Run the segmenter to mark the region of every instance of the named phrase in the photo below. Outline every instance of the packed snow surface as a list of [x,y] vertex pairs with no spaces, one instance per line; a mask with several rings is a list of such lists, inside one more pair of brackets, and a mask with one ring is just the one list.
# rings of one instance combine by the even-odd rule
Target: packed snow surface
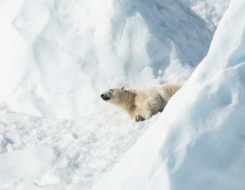
[[244,148],[245,140],[244,118],[245,102],[245,21],[245,0],[240,1],[232,1],[227,11],[223,17],[217,29],[213,39],[207,56],[197,68],[191,77],[185,85],[170,102],[163,113],[156,122],[152,124],[145,133],[117,164],[114,169],[95,186],[94,190],[166,190],[183,190],[245,190],[245,152]]
[[[193,127],[199,122],[214,121],[201,117],[203,113],[208,114],[209,109],[220,106],[221,111],[214,114],[230,113],[222,110],[223,100],[233,100],[229,95],[233,88],[232,97],[235,98],[236,87],[241,90],[235,79],[227,82],[225,90],[221,88],[224,82],[218,76],[216,80],[211,77],[230,64],[236,74],[235,65],[243,60],[243,50],[236,51],[236,46],[229,45],[233,39],[232,30],[222,29],[217,33],[207,57],[184,88],[166,110],[166,113],[157,115],[148,121],[134,124],[124,112],[100,100],[100,92],[116,86],[137,87],[145,87],[165,82],[184,83],[201,60],[205,57],[217,26],[230,1],[228,0],[145,0],[109,0],[105,1],[93,0],[0,0],[0,157],[0,190],[33,190],[37,189],[60,190],[91,189],[96,182],[113,168],[126,152],[145,131],[149,138],[149,145],[140,145],[141,140],[135,146],[141,148],[131,165],[124,166],[121,161],[116,168],[122,166],[126,172],[125,181],[129,179],[126,174],[132,171],[130,175],[134,175],[138,166],[148,159],[149,165],[144,163],[138,185],[147,183],[151,180],[152,187],[160,188],[168,183],[162,184],[157,176],[165,176],[164,179],[184,180],[179,173],[174,179],[168,172],[184,157],[188,143],[188,135],[195,134]],[[161,153],[158,148],[164,145],[163,141],[171,122],[180,122],[185,116],[191,125],[174,123],[173,130],[179,127],[192,132],[177,130],[181,137],[178,141],[169,139],[166,144],[178,143],[163,149],[166,155],[155,163],[155,170],[151,165]],[[236,32],[237,46],[244,44],[238,34],[243,31],[242,11],[235,13],[231,7],[220,28],[237,27]],[[179,118],[168,117],[174,104],[178,104],[179,110],[175,110]],[[162,136],[157,132],[155,137],[150,135],[152,130],[161,124]],[[203,102],[205,98],[215,96],[218,100],[209,104]],[[184,131],[187,135],[186,146],[181,141]],[[144,147],[147,153],[147,157],[139,157]],[[165,165],[161,160],[167,157],[171,160]],[[180,148],[171,150],[167,148],[179,144]],[[120,175],[114,183],[124,182]],[[210,89],[211,94],[203,93],[204,89]],[[231,16],[236,22],[227,23]],[[154,152],[147,152],[148,148],[154,147]],[[149,177],[148,168],[155,177]],[[229,82],[236,85],[230,89]],[[138,159],[139,165],[132,165]],[[187,93],[188,89],[192,91],[191,96]],[[237,98],[242,94],[237,90]],[[238,18],[241,23],[237,28]],[[212,85],[212,79],[217,82]],[[131,185],[135,181],[133,176]],[[187,103],[190,108],[186,110]],[[150,143],[155,138],[155,143]],[[182,157],[175,154],[183,154]]]

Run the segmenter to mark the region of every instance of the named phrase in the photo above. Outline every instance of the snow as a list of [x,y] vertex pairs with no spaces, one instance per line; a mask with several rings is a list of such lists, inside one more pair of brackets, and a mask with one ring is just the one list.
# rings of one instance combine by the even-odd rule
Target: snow
[[[164,82],[173,82],[184,83],[192,73],[195,68],[208,52],[210,43],[220,19],[228,6],[229,0],[209,0],[204,2],[197,0],[148,0],[144,1],[118,0],[109,0],[105,2],[93,0],[41,0],[37,1],[29,0],[17,0],[13,1],[0,1],[0,91],[0,163],[0,188],[6,190],[18,189],[23,190],[47,189],[84,190],[90,189],[111,170],[115,171],[121,164],[125,175],[123,179],[127,181],[131,175],[131,182],[128,188],[141,188],[145,183],[154,188],[168,188],[171,184],[171,177],[168,173],[170,166],[163,163],[156,153],[163,144],[163,140],[168,136],[168,127],[172,122],[181,121],[181,113],[190,112],[184,108],[192,102],[192,97],[199,97],[199,93],[204,94],[193,82],[200,83],[214,75],[232,58],[232,65],[236,65],[236,61],[242,60],[243,50],[228,54],[219,46],[230,49],[240,42],[243,24],[237,32],[237,40],[232,45],[226,33],[217,32],[215,36],[224,35],[222,39],[215,37],[208,55],[181,92],[181,99],[185,96],[185,104],[174,112],[179,113],[179,118],[167,116],[167,110],[171,110],[171,104],[164,114],[158,114],[148,121],[134,124],[124,112],[101,101],[100,93],[107,89],[116,86],[137,87],[145,87]],[[216,91],[221,85],[212,86],[210,81],[210,88],[214,95],[224,96],[229,102],[229,87],[224,91]],[[128,162],[123,160],[136,148],[129,149],[134,145],[139,147],[139,151],[135,151],[135,159],[139,164],[133,164],[132,159]],[[156,128],[161,129],[163,137],[157,139],[159,131],[150,131]],[[134,186],[130,186],[137,176],[145,182],[138,181]],[[124,182],[119,174],[114,180],[116,186],[118,181]],[[140,164],[144,164],[144,169],[139,169],[137,174],[131,171],[136,171]],[[193,92],[191,96],[187,94],[188,84]],[[148,171],[154,176],[148,184]],[[203,112],[193,111],[196,117]],[[222,25],[233,26],[233,21]],[[237,16],[231,16],[238,19],[242,17],[237,12]],[[162,122],[166,123],[166,127],[159,127]],[[166,155],[172,155],[171,151],[166,150]],[[140,145],[144,140],[150,144]],[[125,172],[124,161],[129,171]],[[166,183],[162,183],[161,176],[164,177]],[[146,156],[141,152],[144,146]],[[129,153],[124,157],[124,153],[130,149]],[[141,161],[149,160],[149,165]],[[228,115],[229,111],[219,112]],[[150,166],[153,161],[155,170]],[[208,104],[204,110],[209,110]],[[213,68],[209,75],[206,73]],[[219,106],[223,104],[217,100]],[[175,99],[178,103],[178,94]],[[184,148],[177,153],[182,153]],[[167,122],[163,119],[169,118]],[[212,106],[216,105],[213,101]]]
[[129,151],[124,156],[109,174],[102,179],[93,189],[96,190],[110,189],[125,190],[138,189],[143,190],[148,189],[153,190],[167,189],[176,190],[183,189],[194,190],[198,189],[221,190],[241,190],[245,188],[244,174],[245,164],[244,138],[245,132],[243,126],[245,121],[243,115],[245,107],[245,88],[244,84],[245,80],[245,58],[244,54],[245,42],[245,32],[244,34],[245,23],[240,21],[245,20],[245,1],[232,1],[229,8],[220,23],[212,41],[211,46],[207,55],[197,68],[185,85],[170,102],[163,113],[156,122],[152,124],[145,133]]
[[22,180],[31,181],[35,182],[35,180],[39,179],[41,174],[48,168],[51,167],[53,161],[54,162],[56,157],[54,153],[51,148],[44,147],[38,146],[40,147],[36,147],[10,152],[7,154],[0,155],[0,161],[1,159],[0,168],[0,174],[1,176],[0,181],[1,185],[1,189],[15,189],[16,185],[15,184]]

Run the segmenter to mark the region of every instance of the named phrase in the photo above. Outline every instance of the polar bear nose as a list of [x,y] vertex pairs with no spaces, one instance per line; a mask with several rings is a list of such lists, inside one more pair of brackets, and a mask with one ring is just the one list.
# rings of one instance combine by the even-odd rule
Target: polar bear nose
[[101,94],[101,98],[104,100],[109,100],[111,98],[109,96],[105,94]]

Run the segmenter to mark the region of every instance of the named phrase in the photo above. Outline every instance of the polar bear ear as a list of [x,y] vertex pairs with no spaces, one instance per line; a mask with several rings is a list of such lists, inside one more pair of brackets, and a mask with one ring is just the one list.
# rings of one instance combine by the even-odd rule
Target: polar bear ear
[[123,90],[125,89],[124,86],[120,89]]

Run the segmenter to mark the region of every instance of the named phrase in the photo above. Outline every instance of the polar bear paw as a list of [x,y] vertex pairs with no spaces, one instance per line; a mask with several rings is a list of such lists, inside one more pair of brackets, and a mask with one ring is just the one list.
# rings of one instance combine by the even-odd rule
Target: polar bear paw
[[140,115],[137,115],[136,114],[135,119],[136,122],[143,121],[146,119]]

